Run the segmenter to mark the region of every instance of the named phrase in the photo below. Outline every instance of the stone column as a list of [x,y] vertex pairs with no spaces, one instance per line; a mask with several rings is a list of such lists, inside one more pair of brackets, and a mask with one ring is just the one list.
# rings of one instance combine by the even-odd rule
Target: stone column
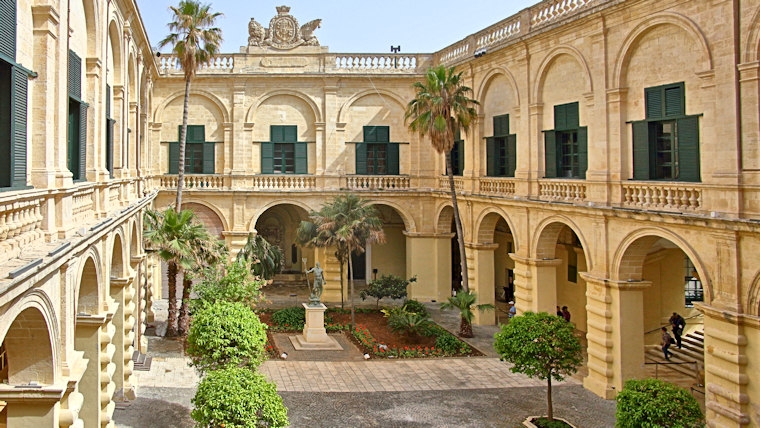
[[[757,373],[753,374],[749,359],[749,355],[755,355],[754,360],[756,361],[757,353],[750,348],[750,343],[755,343],[760,336],[757,332],[759,327],[757,317],[752,318],[729,309],[713,305],[695,303],[696,307],[704,313],[704,359],[706,394],[705,399],[707,420],[715,427],[731,427],[754,426],[752,418],[753,411],[757,417],[757,408],[752,409],[752,403],[756,403],[760,400],[757,387],[753,388],[751,379],[758,379]],[[748,340],[748,335],[753,335],[752,340]]]
[[134,317],[136,305],[133,299],[135,295],[134,276],[124,278],[110,278],[112,296],[118,305],[113,321],[115,331],[112,342],[115,348],[116,355],[113,360],[115,371],[112,377],[117,391],[121,390],[124,398],[133,399],[135,395],[133,383],[134,379],[132,374],[134,365],[132,358],[134,348],[132,344],[135,339],[134,327],[136,323]]
[[[468,264],[473,280],[470,284],[470,290],[477,294],[477,299],[476,304],[495,304],[494,283],[495,274],[494,271],[494,251],[498,248],[498,244],[468,244],[468,249],[472,256],[471,258],[474,264]],[[496,320],[495,310],[485,311],[480,311],[474,308],[474,315],[473,324],[478,325],[496,325]]]
[[126,129],[127,120],[125,120],[125,89],[123,85],[115,85],[112,89],[113,104],[111,108],[114,120],[113,135],[113,160],[114,178],[123,178],[127,176],[126,165]]
[[100,427],[101,411],[100,395],[101,391],[100,376],[100,336],[101,328],[106,322],[106,316],[88,315],[78,315],[76,319],[76,329],[75,333],[76,349],[84,353],[84,358],[88,360],[87,368],[79,381],[78,390],[85,396],[79,416],[87,427]]
[[450,244],[453,234],[433,234],[413,233],[405,231],[407,260],[406,271],[417,275],[417,282],[409,288],[409,297],[421,301],[445,301],[451,294],[451,257]]
[[17,428],[59,428],[59,403],[65,391],[64,386],[53,385],[36,388],[16,388],[5,385],[0,385],[0,402],[5,402],[6,418],[7,426]]
[[556,267],[562,264],[562,259],[534,259],[522,257],[514,253],[508,254],[515,262],[514,278],[516,305],[518,313],[526,311],[556,313]]
[[[516,173],[517,178],[522,178],[527,180],[529,188],[527,189],[527,193],[518,193],[521,194],[527,194],[527,196],[535,196],[539,195],[539,186],[538,179],[545,177],[544,154],[544,143],[542,130],[543,124],[543,103],[529,104],[529,131],[528,138],[535,143],[529,145],[530,148],[527,165],[521,161],[519,156],[520,165],[524,168],[519,175]],[[515,189],[519,191],[524,189]]]

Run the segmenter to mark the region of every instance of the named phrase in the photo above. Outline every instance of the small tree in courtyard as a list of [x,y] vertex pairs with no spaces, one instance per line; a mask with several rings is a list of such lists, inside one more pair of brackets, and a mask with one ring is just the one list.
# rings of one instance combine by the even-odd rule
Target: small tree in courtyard
[[474,313],[473,309],[477,309],[478,311],[493,310],[495,309],[494,305],[488,304],[475,305],[477,298],[476,293],[470,291],[462,290],[455,295],[448,298],[448,301],[441,304],[441,309],[445,310],[452,309],[456,309],[460,311],[460,329],[459,336],[468,338],[473,337],[472,321],[474,317]]
[[571,375],[577,371],[577,367],[582,363],[582,349],[580,341],[574,334],[574,326],[562,318],[543,312],[539,313],[527,312],[520,316],[513,317],[508,324],[502,326],[500,332],[496,333],[494,347],[503,360],[513,364],[511,371],[515,373],[521,373],[547,381],[547,414],[549,421],[553,421],[552,390],[552,380],[563,381],[565,377]]
[[417,280],[416,276],[406,280],[401,277],[392,274],[390,275],[382,275],[380,279],[373,280],[368,284],[368,288],[360,292],[360,297],[364,300],[368,297],[374,297],[376,300],[376,306],[379,306],[379,301],[383,298],[387,297],[393,299],[401,299],[407,297],[407,289],[409,285]]
[[617,397],[616,427],[633,427],[652,428],[659,427],[682,428],[704,427],[704,419],[699,405],[695,398],[686,390],[675,385],[656,379],[649,379],[637,380],[633,379],[627,381]]

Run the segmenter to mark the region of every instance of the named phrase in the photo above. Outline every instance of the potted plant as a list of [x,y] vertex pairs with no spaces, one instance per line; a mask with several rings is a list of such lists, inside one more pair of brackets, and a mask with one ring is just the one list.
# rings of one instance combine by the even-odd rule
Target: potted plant
[[538,313],[526,312],[522,315],[513,317],[508,324],[501,326],[501,331],[495,334],[494,348],[500,355],[502,360],[513,364],[510,370],[515,373],[522,373],[531,377],[547,381],[547,417],[530,417],[525,425],[545,428],[554,427],[573,426],[566,421],[554,418],[552,399],[552,380],[563,381],[565,377],[574,373],[582,362],[582,350],[581,343],[575,335],[573,325],[562,318],[544,312]]

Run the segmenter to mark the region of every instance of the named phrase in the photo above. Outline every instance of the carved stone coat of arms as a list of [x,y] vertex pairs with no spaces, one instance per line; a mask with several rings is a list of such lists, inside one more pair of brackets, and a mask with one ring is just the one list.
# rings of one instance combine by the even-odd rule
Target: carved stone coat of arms
[[317,38],[314,34],[315,30],[320,27],[321,19],[317,19],[310,21],[302,26],[299,26],[298,22],[293,16],[289,14],[290,6],[278,6],[277,9],[278,14],[270,20],[269,27],[265,28],[252,17],[248,26],[249,33],[248,46],[267,46],[283,50],[292,49],[299,46],[319,46],[319,42]]

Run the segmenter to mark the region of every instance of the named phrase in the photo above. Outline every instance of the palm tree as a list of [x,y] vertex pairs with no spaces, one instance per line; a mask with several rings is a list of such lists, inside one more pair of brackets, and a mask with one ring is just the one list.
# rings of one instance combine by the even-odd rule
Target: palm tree
[[462,224],[458,207],[453,172],[451,152],[454,147],[454,138],[457,133],[463,131],[467,132],[469,128],[477,119],[477,112],[474,106],[479,103],[467,96],[473,91],[462,83],[461,73],[455,73],[454,67],[448,68],[441,64],[426,71],[424,82],[416,82],[413,86],[416,92],[415,98],[408,103],[405,116],[409,129],[422,137],[429,136],[433,147],[439,153],[444,153],[445,157],[459,249],[462,275],[462,287],[464,291],[469,291],[468,275]]
[[191,80],[195,76],[198,66],[208,62],[217,54],[222,40],[222,29],[214,27],[216,18],[223,14],[217,12],[211,13],[209,5],[203,5],[193,0],[181,0],[177,7],[172,6],[168,7],[174,14],[173,21],[167,24],[171,33],[159,42],[159,48],[172,44],[172,49],[183,69],[185,78],[185,87],[182,124],[180,133],[179,150],[178,180],[175,209],[179,212],[181,210],[182,192],[185,168],[185,151],[189,103],[190,87]]
[[258,234],[249,233],[246,243],[237,256],[237,260],[243,260],[250,264],[251,273],[263,279],[268,280],[281,271],[283,258],[282,250],[277,246],[271,244]]
[[352,329],[355,323],[354,286],[353,274],[354,275],[351,257],[352,253],[360,254],[364,252],[368,243],[385,243],[385,237],[382,227],[382,223],[373,205],[353,194],[347,194],[335,197],[331,203],[324,205],[319,212],[315,212],[310,215],[312,222],[311,226],[306,222],[302,222],[298,233],[300,242],[305,242],[310,246],[324,247],[333,246],[337,247],[336,256],[343,255],[339,259],[341,266],[341,282],[344,260],[347,260],[349,267],[350,300],[351,304],[351,321]]
[[495,309],[494,305],[486,304],[475,305],[477,298],[476,293],[462,290],[458,292],[453,296],[448,298],[448,301],[441,304],[441,309],[445,310],[450,309],[458,309],[460,312],[460,329],[459,336],[468,338],[473,337],[472,322],[474,315],[473,308],[482,311]]
[[168,313],[166,337],[174,337],[178,336],[177,319],[177,277],[181,269],[187,269],[191,267],[191,255],[193,251],[191,243],[187,238],[186,230],[194,217],[193,211],[185,210],[178,213],[171,207],[162,212],[151,210],[146,211],[144,237],[147,242],[146,247],[154,250],[167,263],[168,285]]
[[348,261],[348,250],[346,245],[338,239],[332,231],[328,230],[318,231],[318,226],[315,222],[321,224],[327,213],[324,206],[320,211],[311,213],[310,216],[312,221],[302,221],[299,226],[296,239],[299,244],[309,247],[325,248],[334,247],[336,250],[334,254],[340,265],[340,281],[341,303],[341,309],[344,309],[344,304],[345,300],[344,293],[344,284],[343,280],[344,266]]

